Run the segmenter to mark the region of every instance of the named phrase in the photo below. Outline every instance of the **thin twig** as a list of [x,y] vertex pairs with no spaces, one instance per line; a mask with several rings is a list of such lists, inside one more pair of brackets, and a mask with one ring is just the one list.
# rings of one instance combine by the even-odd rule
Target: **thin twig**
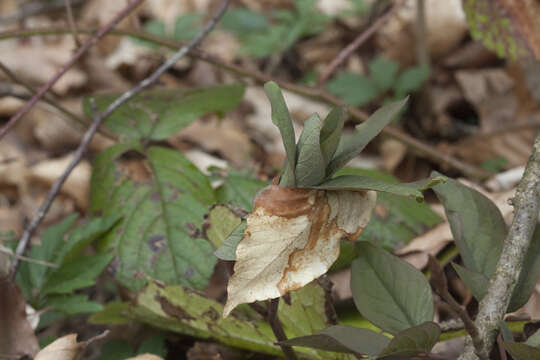
[[108,32],[112,30],[117,24],[132,12],[135,8],[141,4],[144,0],[131,0],[127,6],[93,36],[80,47],[77,50],[67,63],[63,65],[61,69],[43,86],[38,91],[17,113],[13,115],[10,119],[0,130],[0,139],[17,123],[19,119],[31,109],[37,102],[68,70],[72,68],[79,59]]
[[64,0],[65,4],[68,22],[69,26],[71,30],[74,42],[78,49],[81,45],[81,42],[78,36],[77,29],[77,27],[74,19],[72,7],[71,0]]
[[475,354],[474,348],[469,341],[466,345],[464,353],[460,356],[460,360],[471,360],[480,357],[487,357],[492,349],[499,327],[499,323],[503,318],[507,310],[513,292],[523,266],[524,257],[529,247],[534,230],[537,224],[540,207],[540,134],[538,134],[533,147],[532,153],[525,168],[524,174],[518,186],[512,202],[514,209],[514,217],[508,233],[494,274],[490,280],[487,293],[480,302],[478,314],[476,318],[475,323],[483,340],[484,346],[481,352]]
[[14,258],[18,258],[20,260],[48,267],[54,268],[58,268],[58,265],[53,263],[48,262],[39,260],[24,256],[13,254],[10,250],[0,247],[0,253],[3,253]]
[[[280,87],[303,96],[335,106],[346,106],[343,101],[323,89],[276,80],[257,70],[249,69],[247,67],[230,63],[194,48],[190,53],[193,57],[217,66],[225,70],[241,76],[249,77],[259,83],[264,83],[271,80],[275,81]],[[432,146],[416,139],[393,126],[388,126],[383,129],[382,133],[403,143],[413,150],[416,154],[443,166],[447,166],[460,171],[466,176],[477,179],[485,179],[490,177],[492,173],[461,161],[453,156],[443,153]],[[131,36],[170,48],[177,48],[179,44],[177,41],[143,32],[130,30],[113,30],[107,35],[126,36]],[[69,34],[69,30],[62,28],[56,29],[46,28],[23,30],[0,33],[0,40],[10,38],[18,38],[42,35],[57,34]],[[369,118],[368,114],[356,107],[348,107],[349,113],[357,120],[361,122]],[[92,33],[96,30],[79,28],[79,33]]]
[[318,83],[320,87],[323,87],[326,82],[340,65],[354,52],[372,36],[381,27],[391,18],[398,6],[396,3],[389,10],[375,21],[366,29],[357,36],[354,41],[341,50],[338,55],[334,58],[318,79]]
[[503,339],[501,334],[500,333],[497,337],[497,342],[500,358],[502,360],[507,360],[507,355],[503,345]]
[[430,61],[428,45],[428,40],[427,25],[425,13],[425,0],[417,0],[416,3],[417,8],[415,28],[416,34],[416,54],[418,63],[423,66],[430,66]]
[[[448,289],[448,285],[446,276],[437,259],[433,255],[428,255],[428,264],[431,275],[430,279],[430,283],[440,296],[446,301],[449,306],[449,310],[462,320],[465,329],[472,339],[475,348],[479,350],[483,348],[483,342],[478,330],[472,319],[467,312],[454,298],[450,293]],[[482,360],[489,360],[489,357],[483,357]]]
[[[280,321],[278,315],[278,311],[280,298],[276,298],[270,300],[268,304],[268,321],[276,338],[279,342],[286,341],[287,337],[283,329]],[[296,360],[297,358],[296,354],[291,346],[287,345],[279,344],[287,360]]]
[[[215,26],[224,13],[230,0],[223,0],[219,8],[198,35],[187,44],[179,49],[171,58],[166,61],[153,73],[138,84],[135,87],[124,93],[111,103],[103,113],[96,113],[91,125],[85,133],[70,163],[59,178],[55,182],[51,188],[45,200],[41,205],[37,213],[32,220],[23,233],[16,250],[16,255],[21,255],[26,251],[30,238],[41,222],[64,183],[72,171],[82,159],[94,135],[104,120],[109,116],[122,104],[143,90],[156,81],[159,77],[192,49],[205,39]],[[12,279],[16,273],[18,262],[15,257],[12,268]]]

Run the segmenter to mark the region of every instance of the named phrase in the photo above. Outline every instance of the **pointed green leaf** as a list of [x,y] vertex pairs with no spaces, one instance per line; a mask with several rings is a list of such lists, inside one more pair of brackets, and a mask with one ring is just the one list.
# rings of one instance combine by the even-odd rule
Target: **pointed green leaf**
[[[205,215],[211,205],[215,203],[214,192],[207,177],[181,154],[174,150],[158,147],[150,147],[144,150],[132,144],[120,144],[107,149],[98,156],[95,162],[91,183],[91,213],[101,213],[105,215],[120,214],[124,219],[100,243],[101,247],[112,251],[116,257],[112,265],[115,276],[122,284],[133,290],[142,288],[149,277],[169,284],[181,284],[199,289],[206,286],[217,260],[212,254],[214,250],[212,244],[202,236],[200,229]],[[121,155],[134,148],[143,155],[151,177],[146,180],[137,179],[128,169],[122,167]]]
[[[239,84],[223,85],[192,90],[180,89],[164,89],[148,91],[138,95],[122,105],[105,120],[105,125],[112,131],[126,138],[135,139],[160,140],[165,139],[181,129],[187,126],[204,114],[215,112],[221,113],[233,109],[241,102],[244,91],[244,86]],[[108,94],[104,95],[93,96],[98,111],[103,112],[120,94]],[[93,116],[88,97],[83,104],[83,110],[88,117]]]
[[511,355],[514,360],[525,360],[540,359],[540,347],[533,347],[523,343],[509,342],[503,341],[503,345],[506,351]]
[[348,104],[355,106],[361,106],[366,104],[375,99],[379,94],[379,90],[376,84],[372,80],[365,76],[355,73],[345,71],[339,73],[327,83],[327,90]]
[[338,170],[344,166],[361,152],[364,148],[385,126],[391,122],[407,102],[408,98],[385,105],[378,110],[364,122],[356,127],[354,134],[348,137],[343,137],[341,140],[335,155],[329,164],[326,171],[326,176],[330,177]]
[[477,301],[482,300],[487,293],[489,283],[489,279],[482,274],[474,271],[453,262],[452,265],[458,274]]
[[[445,183],[438,184],[432,188],[443,205],[455,240],[465,266],[470,270],[481,273],[488,278],[493,274],[500,255],[507,230],[503,217],[496,205],[490,200],[479,192],[449,178]],[[435,172],[431,175],[441,175]]]
[[325,119],[320,134],[320,146],[326,167],[335,154],[340,141],[345,120],[345,110],[341,107],[335,107],[330,112]]
[[411,357],[422,353],[427,354],[431,352],[431,350],[438,340],[441,333],[440,327],[435,322],[426,322],[417,326],[406,329],[396,334],[389,344],[377,357],[377,359],[400,357]]
[[306,347],[336,352],[371,355],[374,356],[380,353],[390,342],[389,338],[379,333],[366,329],[351,326],[341,325],[336,325],[325,329],[315,334],[291,339],[280,343],[285,345]]
[[328,190],[372,190],[410,197],[414,198],[418,201],[423,201],[423,196],[422,191],[423,191],[428,189],[445,180],[441,177],[434,177],[411,183],[395,183],[377,179],[370,177],[358,175],[345,175],[341,176],[335,177],[317,186],[311,186],[314,188]]
[[352,264],[351,287],[355,304],[360,313],[379,328],[394,334],[433,319],[434,309],[431,289],[425,276],[411,265],[391,255],[380,248],[363,241],[360,245],[360,255]]
[[95,278],[100,274],[113,258],[112,254],[102,254],[98,255],[89,256],[64,264],[47,279],[42,289],[42,295],[53,294],[65,294],[85,287],[92,286],[95,282]]
[[84,294],[79,294],[75,295],[69,294],[71,295],[56,295],[48,296],[46,302],[46,307],[51,307],[53,311],[61,312],[69,315],[85,313],[94,313],[103,310],[103,306],[97,302],[89,301],[88,296]]
[[429,76],[430,70],[428,66],[414,66],[403,71],[398,77],[395,82],[394,86],[394,90],[396,97],[400,98],[408,94],[419,90],[424,82]]
[[319,184],[325,177],[325,162],[321,151],[320,140],[320,136],[322,125],[321,121],[317,114],[314,114],[305,121],[302,133],[298,141],[297,150],[297,155],[298,157],[295,168],[296,185],[299,187],[304,186],[311,186]]
[[373,60],[369,64],[369,68],[371,77],[381,92],[388,90],[392,85],[396,79],[396,77],[398,70],[398,64],[393,61],[381,56],[379,56]]
[[296,146],[294,130],[291,118],[282,93],[278,85],[274,82],[268,82],[263,86],[271,104],[272,112],[272,121],[279,129],[287,156],[280,182],[280,185],[285,186],[295,186],[295,172],[294,172],[296,156]]
[[214,254],[218,259],[229,261],[236,261],[236,249],[239,243],[243,237],[245,229],[247,224],[246,220],[242,220],[242,222],[227,236],[223,242],[222,246],[217,249]]

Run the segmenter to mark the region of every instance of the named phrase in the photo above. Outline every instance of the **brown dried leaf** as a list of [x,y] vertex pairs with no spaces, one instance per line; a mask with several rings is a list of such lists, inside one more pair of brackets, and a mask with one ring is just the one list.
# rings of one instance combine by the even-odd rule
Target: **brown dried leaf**
[[94,341],[104,338],[109,333],[106,330],[105,332],[86,341],[81,342],[77,342],[77,334],[69,334],[58,339],[53,342],[40,351],[35,357],[34,360],[77,360],[81,358],[87,346]]
[[37,339],[31,326],[27,319],[26,308],[26,303],[22,294],[17,285],[12,282],[7,278],[3,277],[0,281],[0,354],[15,358],[26,356],[33,357],[39,350],[39,345]]
[[265,188],[254,201],[254,209],[247,220],[247,226],[243,237],[236,250],[237,261],[234,268],[235,272],[228,283],[228,298],[224,311],[224,318],[239,304],[280,297],[292,290],[299,289],[326,272],[338,257],[340,240],[345,238],[355,240],[369,221],[376,199],[376,193],[371,191],[326,191],[296,188],[285,188],[272,185]]

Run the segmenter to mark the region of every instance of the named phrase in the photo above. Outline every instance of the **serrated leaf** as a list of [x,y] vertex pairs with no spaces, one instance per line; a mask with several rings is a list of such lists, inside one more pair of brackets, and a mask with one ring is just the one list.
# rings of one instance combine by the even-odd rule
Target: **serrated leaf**
[[214,254],[218,259],[229,261],[236,261],[236,249],[239,243],[243,237],[247,224],[246,220],[242,220],[242,221],[225,239],[222,246],[217,249]]
[[389,338],[379,333],[366,329],[343,325],[336,325],[325,329],[315,334],[291,339],[280,343],[282,344],[306,347],[323,350],[337,352],[369,355],[374,356],[380,353],[390,342]]
[[279,297],[293,290],[298,289],[325,273],[339,255],[340,240],[346,238],[353,241],[369,221],[376,197],[374,192],[325,191],[297,188],[286,188],[272,185],[264,189],[254,201],[254,210],[248,217],[245,233],[236,250],[237,259],[234,269],[234,275],[228,280],[228,297],[223,316],[227,316],[237,305],[251,302]]
[[110,254],[101,254],[99,255],[89,256],[64,264],[47,279],[42,289],[42,295],[53,294],[65,294],[86,287],[91,286],[95,283],[95,279],[104,269],[114,257]]
[[[438,184],[432,188],[444,207],[452,232],[455,241],[465,265],[468,269],[482,274],[489,279],[494,272],[499,258],[507,231],[505,223],[501,213],[494,203],[486,197],[475,190],[449,178],[445,183]],[[441,175],[435,172],[434,175]]]
[[226,205],[217,204],[211,208],[209,213],[205,217],[205,222],[203,228],[205,234],[209,241],[213,244],[216,249],[222,246],[226,238],[230,236],[233,231],[241,224],[242,218]]
[[[105,125],[112,131],[123,137],[131,139],[163,140],[190,124],[204,114],[215,112],[223,113],[234,108],[241,102],[244,91],[244,86],[239,84],[232,84],[191,90],[179,89],[164,89],[147,91],[136,96],[119,107],[105,120]],[[93,95],[98,111],[102,112],[117,98],[119,94]],[[92,111],[88,97],[83,101],[83,110],[87,116],[92,117]]]
[[335,107],[330,112],[325,119],[320,134],[320,147],[323,157],[325,165],[325,168],[333,157],[339,144],[345,120],[345,110],[341,107]]
[[410,93],[417,91],[421,88],[423,83],[428,79],[430,72],[429,66],[416,66],[407,69],[400,74],[396,80],[393,87],[396,97],[400,98]]
[[404,98],[406,99],[385,105],[379,109],[364,122],[357,126],[353,135],[346,137],[342,137],[335,155],[329,164],[326,170],[326,174],[327,178],[331,177],[334,173],[344,166],[361,152],[364,148],[386,125],[392,121],[406,103],[409,98]]
[[511,355],[514,360],[529,360],[536,359],[540,358],[540,348],[536,347],[533,347],[523,343],[509,342],[503,341],[503,345],[506,351]]
[[381,56],[379,56],[373,60],[369,64],[369,68],[371,77],[381,92],[388,90],[392,85],[396,79],[396,77],[398,70],[398,64],[391,60],[385,58]]
[[60,312],[71,315],[85,313],[94,313],[103,310],[103,306],[97,302],[89,301],[88,296],[83,294],[78,294],[76,295],[56,295],[48,296],[46,300],[46,307],[50,307],[54,311]]
[[377,357],[377,359],[381,359],[399,357],[411,357],[422,353],[429,354],[431,350],[438,340],[441,333],[440,327],[435,322],[426,322],[417,326],[406,329],[397,333],[388,345]]
[[378,327],[393,334],[428,321],[432,321],[434,312],[433,300],[430,286],[425,276],[411,265],[391,255],[385,251],[371,244],[364,242],[359,244],[361,248],[360,255],[352,264],[351,287],[355,304],[360,313]]
[[361,106],[366,104],[375,99],[379,94],[378,88],[372,80],[364,76],[355,73],[347,72],[341,72],[334,78],[329,81],[326,86],[329,92],[330,92],[341,99],[347,104],[355,106]]
[[540,59],[540,40],[539,33],[540,27],[537,21],[537,15],[540,8],[534,1],[516,0],[508,0],[498,1],[495,7],[489,0],[463,0],[463,8],[474,39],[481,39],[486,47],[496,52],[498,56],[513,59],[533,56]]
[[489,279],[482,274],[467,268],[453,262],[452,265],[458,274],[477,301],[482,300],[487,293],[489,283]]
[[325,161],[321,152],[320,137],[322,123],[317,114],[314,114],[306,120],[302,133],[298,141],[297,148],[297,159],[295,167],[295,172],[296,186],[300,187],[318,185],[325,177]]
[[278,85],[274,82],[268,82],[263,86],[271,104],[272,112],[272,121],[279,129],[287,156],[285,164],[281,176],[280,185],[285,186],[295,186],[295,176],[296,146],[294,130],[289,112],[282,93]]
[[[160,280],[168,284],[181,284],[200,289],[205,287],[217,260],[213,255],[213,245],[201,236],[200,229],[204,215],[215,201],[214,193],[207,177],[181,154],[175,151],[159,147],[150,147],[143,150],[135,144],[120,144],[112,147],[101,153],[96,160],[91,182],[91,213],[120,214],[125,219],[101,242],[102,248],[111,249],[116,256],[113,268],[116,278],[124,285],[133,290],[142,287],[148,277]],[[133,149],[140,151],[145,157],[147,168],[151,173],[151,178],[143,181],[136,178],[118,162],[121,155]]]
[[223,178],[224,183],[216,189],[216,201],[222,203],[232,203],[233,205],[237,205],[248,211],[252,209],[254,199],[258,191],[268,185],[268,183],[257,179],[230,168],[226,177]]
[[423,196],[422,191],[426,190],[444,181],[444,177],[434,177],[410,183],[398,183],[388,182],[370,177],[358,175],[341,175],[333,178],[317,186],[312,186],[312,188],[328,190],[347,190],[351,191],[366,190],[371,190],[409,197],[416,199],[418,201],[423,201]]

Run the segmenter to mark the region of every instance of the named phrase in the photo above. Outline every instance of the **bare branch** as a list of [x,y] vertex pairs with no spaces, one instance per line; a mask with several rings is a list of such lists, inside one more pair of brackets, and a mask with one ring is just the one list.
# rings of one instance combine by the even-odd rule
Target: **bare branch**
[[[283,329],[280,321],[278,315],[279,304],[280,298],[276,298],[270,300],[268,304],[268,314],[267,319],[278,342],[285,341],[288,339]],[[296,354],[291,346],[287,345],[283,345],[279,344],[285,356],[286,360],[296,360],[297,358]]]
[[84,44],[78,48],[74,55],[70,59],[46,84],[42,86],[32,98],[15,114],[9,120],[0,130],[0,139],[14,126],[23,115],[27,113],[48,90],[52,88],[55,83],[71,68],[72,68],[79,59],[108,32],[112,30],[117,24],[132,12],[135,8],[141,4],[144,0],[133,0],[128,3],[128,5],[107,24],[102,28]]
[[524,174],[517,188],[516,194],[513,199],[512,203],[514,207],[514,217],[502,250],[495,273],[490,280],[487,293],[479,304],[479,311],[475,321],[477,327],[484,344],[482,351],[475,354],[474,348],[469,341],[460,360],[471,360],[480,357],[488,357],[495,341],[499,326],[499,321],[503,319],[507,309],[522,268],[525,255],[529,247],[538,219],[540,207],[540,133],[535,141],[531,155],[526,166]]
[[[33,233],[38,227],[64,183],[72,171],[82,159],[92,139],[102,122],[122,104],[156,81],[161,75],[201,42],[202,42],[215,26],[224,13],[230,0],[223,0],[219,8],[202,30],[190,43],[180,48],[170,59],[165,62],[153,73],[133,88],[124,93],[108,106],[104,112],[94,114],[94,118],[91,125],[85,133],[70,163],[59,178],[55,182],[51,188],[46,198],[39,208],[37,213],[25,230],[18,244],[16,251],[17,256],[24,254]],[[14,278],[18,265],[18,258],[16,257],[13,262],[11,278]]]
[[65,4],[68,22],[69,26],[71,30],[74,42],[76,44],[77,48],[81,47],[81,42],[78,36],[76,24],[73,15],[71,0],[64,0]]

